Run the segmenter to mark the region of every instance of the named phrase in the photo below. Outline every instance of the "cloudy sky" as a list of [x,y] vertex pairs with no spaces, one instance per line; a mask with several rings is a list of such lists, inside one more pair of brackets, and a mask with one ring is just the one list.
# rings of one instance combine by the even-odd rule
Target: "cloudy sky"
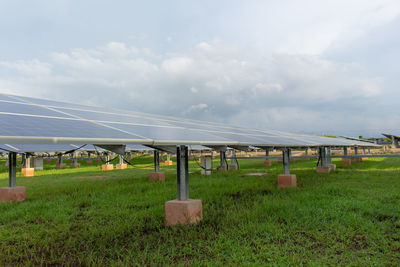
[[302,0],[262,1],[208,0],[198,1],[180,0],[158,1],[94,1],[56,0],[40,1],[0,0],[0,92],[142,111],[265,129],[272,129],[303,133],[372,136],[400,129],[399,101],[400,97],[400,0]]

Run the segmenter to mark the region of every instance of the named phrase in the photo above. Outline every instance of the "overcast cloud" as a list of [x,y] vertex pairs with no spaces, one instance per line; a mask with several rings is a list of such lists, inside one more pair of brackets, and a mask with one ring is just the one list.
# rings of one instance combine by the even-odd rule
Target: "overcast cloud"
[[42,1],[32,6],[13,1],[0,1],[0,50],[0,88],[1,92],[150,112],[259,128],[309,133],[366,136],[378,135],[382,132],[399,129],[400,118],[398,114],[400,42],[400,1],[271,1],[205,1],[201,4],[196,1],[170,1],[166,4],[158,1],[105,4],[74,1]]

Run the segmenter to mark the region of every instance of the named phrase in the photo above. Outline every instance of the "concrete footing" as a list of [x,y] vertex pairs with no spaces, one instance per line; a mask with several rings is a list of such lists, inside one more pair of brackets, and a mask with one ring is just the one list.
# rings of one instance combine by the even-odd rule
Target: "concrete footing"
[[228,170],[238,170],[238,166],[236,165],[228,165]]
[[184,225],[195,224],[201,221],[203,216],[202,208],[202,204],[201,200],[197,199],[191,199],[187,200],[172,200],[165,203],[165,207],[166,225],[171,226],[181,224],[179,225]]
[[153,172],[149,174],[149,180],[152,181],[164,181],[165,179],[165,173],[163,172]]
[[93,161],[91,160],[87,160],[86,163],[86,165],[93,165]]
[[8,202],[15,201],[20,202],[25,200],[26,196],[26,188],[23,186],[18,186],[16,187],[1,187],[0,190],[0,202]]
[[127,168],[127,164],[123,163],[119,164],[116,164],[116,169],[126,169]]
[[164,162],[165,166],[172,166],[173,164],[173,163],[170,159],[170,161],[167,160]]
[[362,162],[363,160],[363,158],[352,158],[351,161],[354,162]]
[[317,166],[316,170],[318,174],[319,173],[330,173],[331,171],[331,167],[329,166]]
[[264,160],[263,165],[266,166],[272,166],[272,161],[270,160]]
[[279,175],[278,176],[278,187],[296,187],[297,185],[297,178],[295,174],[281,174]]
[[330,164],[326,165],[329,166],[331,170],[332,171],[336,171],[336,164]]
[[222,165],[224,166],[217,166],[216,169],[218,171],[227,171],[228,169],[226,165]]
[[342,166],[350,166],[352,161],[350,158],[342,158]]
[[101,170],[105,171],[109,171],[114,169],[114,165],[112,164],[105,164],[101,165]]
[[21,172],[24,177],[33,177],[34,175],[34,168],[23,168],[22,167]]
[[56,169],[62,169],[66,168],[66,164],[64,163],[56,163]]
[[82,165],[79,163],[71,163],[70,166],[72,168],[78,168]]

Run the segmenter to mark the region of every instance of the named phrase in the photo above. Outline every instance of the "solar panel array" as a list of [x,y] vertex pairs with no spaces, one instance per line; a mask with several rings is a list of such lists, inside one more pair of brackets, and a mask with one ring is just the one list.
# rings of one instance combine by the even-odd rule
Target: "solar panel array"
[[7,144],[45,144],[49,145],[60,144],[135,144],[155,146],[177,145],[234,146],[279,147],[345,146],[371,146],[371,144],[358,141],[301,134],[296,134],[278,131],[251,129],[208,122],[190,120],[166,116],[162,116],[130,111],[83,105],[33,98],[10,95],[0,94],[0,143]]

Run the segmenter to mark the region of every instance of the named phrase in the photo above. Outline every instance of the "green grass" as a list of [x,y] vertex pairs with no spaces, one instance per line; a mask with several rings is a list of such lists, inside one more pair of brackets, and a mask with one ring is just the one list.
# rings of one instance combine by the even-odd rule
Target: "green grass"
[[[343,169],[339,160],[334,160],[338,167],[336,172],[328,174],[316,174],[314,161],[298,160],[290,166],[293,173],[297,174],[298,188],[277,189],[277,174],[282,172],[281,164],[274,162],[272,167],[262,167],[262,160],[240,160],[240,171],[221,172],[208,176],[201,176],[197,164],[190,163],[190,197],[202,199],[204,219],[197,226],[183,227],[165,227],[164,203],[176,197],[175,166],[162,168],[166,173],[166,182],[148,182],[148,174],[152,168],[152,158],[133,159],[136,167],[108,172],[98,171],[98,166],[75,169],[55,170],[47,163],[44,171],[36,172],[37,176],[30,178],[19,177],[16,183],[27,187],[27,200],[21,203],[0,203],[0,265],[62,265],[231,265],[317,265],[400,266],[400,160],[395,158],[383,159],[370,159]],[[248,172],[266,172],[265,177],[244,176]],[[7,186],[7,173],[0,175],[0,186]]]

